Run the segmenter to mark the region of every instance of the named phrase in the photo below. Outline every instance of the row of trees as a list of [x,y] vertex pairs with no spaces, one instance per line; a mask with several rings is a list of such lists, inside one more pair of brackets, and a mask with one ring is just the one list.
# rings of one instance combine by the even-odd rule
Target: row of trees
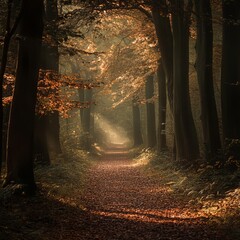
[[[6,160],[7,168],[7,173],[3,186],[19,183],[23,185],[25,191],[34,192],[36,188],[33,169],[34,161],[37,160],[45,164],[50,164],[49,150],[58,154],[61,153],[60,135],[59,114],[66,115],[69,110],[76,107],[87,108],[83,102],[91,101],[91,90],[87,91],[82,89],[90,89],[98,84],[90,83],[83,83],[80,78],[79,74],[73,71],[74,75],[70,76],[59,74],[59,46],[68,36],[69,29],[65,28],[58,31],[58,26],[62,19],[59,16],[59,11],[64,2],[59,3],[57,0],[52,1],[13,1],[9,0],[5,6],[6,11],[4,14],[6,25],[6,34],[4,40],[1,67],[1,100],[4,100],[4,105],[1,101],[1,129],[3,129],[3,125],[7,125],[7,138],[5,138],[5,131],[1,131],[1,150],[2,148],[0,163]],[[62,97],[61,89],[66,87],[79,89],[80,101],[70,101],[71,96]],[[84,127],[84,131],[89,131],[90,107],[82,112],[82,124]],[[16,73],[14,63],[7,63],[7,58],[14,59],[17,54],[17,58]],[[71,52],[71,48],[66,49],[62,46],[62,51]],[[15,52],[14,44],[18,43],[18,52]],[[15,83],[13,88],[12,85],[11,78],[15,78]],[[8,96],[12,93],[12,97]]]
[[[147,112],[147,143],[149,147],[155,147],[158,143],[158,152],[166,150],[167,146],[166,131],[167,101],[173,121],[174,138],[172,147],[175,158],[179,161],[185,160],[190,161],[200,158],[199,142],[192,112],[189,83],[189,46],[190,30],[196,32],[196,69],[199,86],[204,154],[204,158],[210,162],[215,163],[219,159],[219,153],[223,152],[225,161],[230,158],[238,160],[240,151],[240,122],[238,109],[239,99],[239,72],[240,26],[239,22],[240,5],[239,1],[224,0],[220,2],[207,0],[203,1],[164,0],[114,1],[80,1],[68,2],[75,5],[72,13],[59,18],[58,14],[61,9],[57,0],[46,2],[45,6],[43,0],[22,0],[20,8],[12,26],[11,14],[14,1],[8,1],[8,14],[1,70],[1,83],[3,87],[3,80],[9,43],[13,34],[17,29],[19,46],[16,78],[8,128],[8,135],[6,156],[7,162],[7,174],[5,185],[12,183],[22,183],[28,185],[31,191],[35,190],[35,184],[33,170],[34,148],[41,152],[45,162],[49,161],[48,150],[50,146],[57,152],[61,151],[59,141],[59,115],[57,111],[53,111],[45,117],[35,118],[35,109],[37,98],[37,83],[39,68],[58,72],[59,62],[59,43],[71,37],[78,37],[87,42],[82,33],[70,30],[71,23],[67,24],[63,22],[69,18],[78,22],[84,18],[89,25],[93,21],[100,22],[105,18],[131,15],[136,16],[141,13],[142,29],[146,20],[147,31],[142,36],[140,31],[134,33],[134,39],[123,37],[124,47],[127,52],[126,56],[135,56],[129,49],[129,43],[137,42],[138,46],[148,49],[142,42],[152,45],[147,51],[141,51],[146,57],[141,56],[138,60],[137,64],[145,61],[148,65],[146,72],[139,69],[134,87],[126,84],[131,91],[127,96],[133,98],[133,117],[134,143],[137,145],[143,143],[140,130],[139,91],[145,85],[145,100]],[[220,4],[222,11],[222,17],[218,27],[223,29],[222,40],[221,91],[221,118],[218,117],[215,97],[213,77],[213,25],[212,8]],[[98,55],[97,60],[101,64],[95,66],[92,71],[94,76],[106,77],[106,71],[111,69],[110,61],[116,52],[109,48],[111,54]],[[158,138],[156,132],[154,97],[154,79],[157,79],[158,89]],[[90,110],[80,112],[84,128],[89,132]],[[92,90],[79,90],[80,102],[92,100]],[[62,51],[72,55],[79,51],[71,41],[67,46],[63,44]],[[134,73],[123,75],[116,70],[114,79],[127,81],[130,76],[134,77]],[[44,9],[46,17],[46,31],[44,35],[44,44],[42,48],[43,24]],[[221,137],[219,128],[219,119],[222,119],[223,133]],[[96,58],[96,53],[88,52],[85,48],[81,53],[92,55]],[[38,135],[35,131],[35,148],[33,142],[35,126],[38,126]],[[75,75],[78,70],[72,65],[72,71]],[[83,84],[76,83],[78,88],[83,88]],[[152,48],[156,54],[149,55]],[[1,106],[1,125],[3,119]],[[154,39],[157,39],[157,51]],[[152,77],[156,71],[157,78]],[[47,74],[53,78],[54,74]],[[52,90],[55,95],[60,94]],[[58,26],[65,26],[64,29]]]
[[[160,128],[166,124],[165,114],[166,106],[166,101],[165,96],[167,96],[173,121],[174,135],[174,155],[177,160],[193,160],[199,158],[199,144],[197,133],[192,114],[189,84],[189,46],[190,30],[196,32],[196,54],[197,56],[195,66],[198,80],[200,97],[202,133],[203,137],[204,153],[204,158],[213,163],[220,159],[239,158],[239,137],[238,133],[239,125],[237,108],[239,92],[238,79],[239,79],[238,66],[239,62],[238,58],[239,52],[239,11],[240,3],[237,1],[183,1],[177,0],[175,1],[157,0],[147,1],[100,1],[98,6],[95,2],[90,1],[89,4],[96,11],[114,11],[119,10],[123,11],[136,10],[142,12],[152,22],[155,27],[161,61],[159,61],[158,74],[160,76],[159,89],[159,104],[160,108],[159,113]],[[213,77],[213,23],[218,21],[217,30],[222,29],[222,41],[221,90],[221,114],[218,118],[215,96]],[[155,126],[153,121],[149,126],[149,141],[148,145],[152,147],[156,144],[154,130],[151,126]],[[212,13],[212,8],[215,10],[221,8],[222,15],[219,19],[214,19]],[[159,140],[160,151],[166,147],[163,133],[161,140]],[[222,118],[222,137],[219,128],[219,122]],[[147,106],[148,112],[151,110],[147,104]],[[146,85],[149,86],[149,78]],[[147,92],[147,98],[151,98]],[[225,154],[221,158],[221,153]],[[167,94],[164,93],[167,88]],[[161,146],[161,142],[165,143]]]

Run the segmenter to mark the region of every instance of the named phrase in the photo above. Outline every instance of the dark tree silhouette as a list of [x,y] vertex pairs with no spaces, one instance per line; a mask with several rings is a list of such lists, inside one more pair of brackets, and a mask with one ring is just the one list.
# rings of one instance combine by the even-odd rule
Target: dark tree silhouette
[[12,0],[8,0],[7,5],[8,7],[6,25],[6,33],[4,39],[2,55],[0,73],[0,148],[1,152],[0,157],[0,176],[1,174],[2,164],[5,154],[3,154],[5,151],[2,152],[4,146],[5,148],[5,144],[3,144],[3,120],[4,122],[3,113],[3,101],[2,103],[3,95],[3,84],[4,76],[7,64],[8,53],[11,39],[17,28],[20,20],[22,16],[22,12],[21,10],[14,22],[13,26],[11,26],[12,10],[13,6],[13,2]]
[[232,157],[236,159],[240,159],[240,110],[240,72],[239,68],[240,58],[240,26],[239,22],[240,18],[240,2],[237,0],[228,1],[230,0],[224,0],[222,4],[223,16],[223,30],[222,65],[221,92],[222,100],[222,110],[223,130],[223,134],[225,149],[227,150],[226,155],[227,158]]
[[205,157],[208,161],[213,162],[215,161],[219,151],[221,148],[221,144],[219,131],[218,120],[215,98],[214,94],[213,79],[212,57],[213,55],[213,38],[212,19],[211,4],[209,0],[202,1],[194,0],[195,4],[197,24],[197,36],[196,49],[197,55],[196,64],[196,68],[198,79],[200,95],[201,111],[201,119],[204,142],[205,152]]
[[132,103],[133,120],[133,138],[134,146],[138,146],[142,144],[143,144],[143,139],[141,131],[141,119],[139,106],[135,98],[133,98]]
[[173,100],[173,106],[174,128],[176,148],[176,160],[193,160],[199,157],[199,151],[197,135],[196,130],[193,119],[191,108],[190,98],[189,93],[189,29],[191,10],[191,1],[188,1],[187,7],[183,1],[173,0],[171,2],[173,10],[172,18],[173,40],[173,57],[174,61],[173,92],[174,93]]
[[[57,31],[58,9],[58,1],[56,0],[47,0],[46,3],[46,16],[47,22],[54,40],[52,44],[50,45],[48,44],[44,44],[43,55],[44,68],[50,70],[52,70],[58,73],[59,71],[59,56],[57,38],[56,40]],[[61,153],[60,134],[59,111],[55,111],[51,113],[48,113],[47,117],[48,119],[46,127],[48,148],[52,150],[53,152],[57,153]]]
[[34,191],[36,187],[34,178],[33,167],[33,138],[37,85],[40,60],[41,47],[43,28],[43,14],[44,6],[42,0],[22,0],[22,17],[20,22],[19,35],[19,42],[18,63],[17,67],[16,80],[11,108],[7,145],[7,174],[4,186],[14,183],[18,183],[26,185],[28,190],[32,192]]
[[158,115],[159,113],[158,120],[158,151],[159,153],[167,149],[166,138],[166,112],[167,108],[166,89],[166,79],[164,70],[163,65],[161,60],[160,59],[157,72],[158,90]]
[[166,77],[168,94],[168,98],[170,105],[170,106],[172,110],[173,102],[173,39],[170,22],[169,15],[168,7],[165,0],[156,1],[158,0],[152,0],[152,6],[151,10],[157,37],[158,41],[158,43],[161,55],[162,62]]
[[147,146],[152,148],[156,146],[157,141],[156,136],[156,129],[155,110],[155,105],[152,99],[154,96],[154,77],[153,75],[149,75],[146,81],[146,98],[147,104],[146,102],[147,118]]

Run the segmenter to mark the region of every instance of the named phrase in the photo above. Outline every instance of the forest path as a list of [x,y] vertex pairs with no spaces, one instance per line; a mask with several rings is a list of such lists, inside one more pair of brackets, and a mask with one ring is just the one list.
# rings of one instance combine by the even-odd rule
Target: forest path
[[189,209],[188,203],[174,194],[168,186],[161,184],[161,180],[148,176],[143,170],[143,166],[136,163],[128,156],[128,152],[123,149],[112,149],[105,153],[107,154],[90,169],[83,194],[80,198],[81,203],[85,209],[86,217],[85,226],[80,230],[82,233],[82,239],[117,240],[130,239],[143,240],[147,239],[152,240],[168,240],[172,239],[177,240],[182,239],[187,240],[196,239],[221,239],[213,229],[209,223],[209,219],[198,215],[197,210]]
[[0,240],[125,240],[223,240],[230,239],[218,235],[219,224],[212,224],[208,215],[204,215],[194,206],[190,205],[187,199],[173,192],[169,186],[164,183],[164,176],[160,179],[153,176],[140,164],[130,158],[127,149],[109,149],[102,158],[95,161],[84,176],[86,180],[80,179],[83,175],[79,173],[82,168],[81,161],[77,163],[69,163],[63,168],[57,165],[43,168],[39,184],[41,184],[40,192],[35,196],[31,198],[22,197],[5,201],[0,206]]

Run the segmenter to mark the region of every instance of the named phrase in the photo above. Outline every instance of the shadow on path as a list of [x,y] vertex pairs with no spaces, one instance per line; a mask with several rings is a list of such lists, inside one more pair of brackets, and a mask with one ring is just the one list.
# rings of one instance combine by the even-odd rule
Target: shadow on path
[[189,209],[186,202],[177,198],[167,186],[161,185],[160,181],[152,178],[144,174],[142,170],[142,166],[135,164],[128,156],[128,150],[119,148],[112,148],[106,152],[105,156],[94,165],[89,171],[83,193],[78,198],[76,206],[71,206],[66,203],[58,201],[49,197],[45,191],[32,198],[11,199],[11,202],[4,202],[0,208],[0,240],[62,240],[146,240],[205,240],[210,239],[215,240],[219,239],[223,240],[229,238],[218,233],[218,226],[210,223],[209,219],[200,215],[193,209]]

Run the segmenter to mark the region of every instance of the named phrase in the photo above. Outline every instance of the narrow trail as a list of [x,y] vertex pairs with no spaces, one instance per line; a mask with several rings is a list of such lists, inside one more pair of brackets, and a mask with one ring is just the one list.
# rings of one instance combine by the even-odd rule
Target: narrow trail
[[182,239],[187,240],[196,239],[222,239],[209,223],[209,219],[202,216],[198,216],[194,209],[190,209],[186,202],[182,199],[176,197],[172,192],[168,186],[161,185],[159,180],[146,175],[142,170],[142,166],[135,164],[128,156],[128,152],[121,149],[113,149],[108,151],[101,161],[100,161],[90,169],[84,192],[79,200],[82,204],[86,212],[84,223],[81,229],[82,239],[117,240],[129,239],[134,240],[159,240]]
[[[18,199],[9,201],[4,204],[4,208],[0,208],[0,240],[7,240],[119,240],[222,240],[233,239],[222,236],[218,233],[219,225],[211,223],[209,216],[200,214],[196,206],[191,206],[185,198],[174,193],[169,186],[163,183],[164,175],[161,180],[151,176],[144,171],[143,165],[138,164],[129,158],[127,150],[114,148],[110,150],[90,168],[85,180],[84,188],[82,189],[82,179],[74,178],[75,183],[72,187],[68,181],[73,179],[63,178],[62,181],[63,186],[59,186],[54,190],[51,184],[49,188],[42,186],[43,192],[32,198],[27,198],[23,197],[20,202]],[[59,173],[54,167],[52,184],[56,185],[56,178]],[[57,191],[64,191],[64,189],[69,190],[64,196],[58,197]],[[45,184],[49,184],[50,178],[45,178],[48,179]],[[67,183],[67,188],[63,185]],[[72,188],[76,191],[71,192]],[[56,190],[56,196],[53,194]]]

